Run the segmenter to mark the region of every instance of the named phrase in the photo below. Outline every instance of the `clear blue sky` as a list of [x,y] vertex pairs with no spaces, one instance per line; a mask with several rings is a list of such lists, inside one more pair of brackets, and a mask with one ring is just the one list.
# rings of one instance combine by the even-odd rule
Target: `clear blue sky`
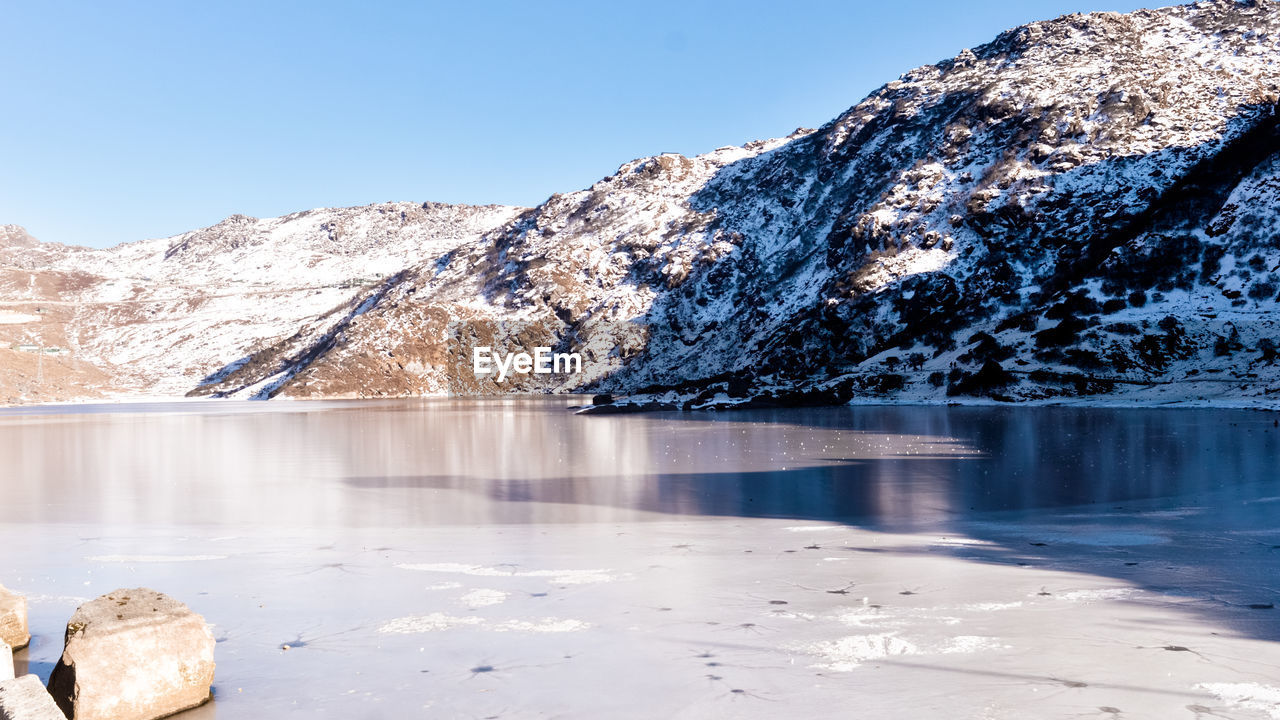
[[824,123],[891,78],[984,42],[1008,27],[1069,12],[1136,9],[1144,4],[1129,0],[790,2],[488,2],[441,4],[422,2],[4,2],[0,70],[0,223],[20,223],[42,240],[102,246],[196,229],[235,213],[266,217],[314,207],[355,205],[391,200],[537,205],[551,193],[583,188],[632,158],[669,151],[692,154]]

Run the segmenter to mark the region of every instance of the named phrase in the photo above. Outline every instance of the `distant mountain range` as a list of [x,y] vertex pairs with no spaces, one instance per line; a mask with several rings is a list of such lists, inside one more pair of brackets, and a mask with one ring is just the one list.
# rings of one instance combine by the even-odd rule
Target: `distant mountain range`
[[[661,406],[691,407],[868,401],[1020,401],[1280,405],[1280,117],[1280,4],[1229,0],[1124,14],[1071,15],[1010,30],[990,43],[894,80],[821,128],[692,157],[668,154],[632,161],[586,190],[555,196],[533,209],[400,203],[310,211],[263,221],[237,215],[202,231],[99,250],[36,243],[18,226],[0,226],[0,339],[5,347],[38,337],[72,352],[42,361],[43,384],[35,384],[30,350],[0,349],[0,402],[151,393],[251,397],[368,397],[553,390],[607,391]],[[583,354],[586,372],[567,376],[525,376],[502,384],[472,374],[469,353],[477,345],[516,348],[540,345]]]

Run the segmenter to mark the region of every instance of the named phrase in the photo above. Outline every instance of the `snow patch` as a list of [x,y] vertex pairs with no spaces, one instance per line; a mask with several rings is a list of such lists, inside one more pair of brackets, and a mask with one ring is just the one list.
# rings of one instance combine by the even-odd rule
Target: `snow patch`
[[535,621],[510,620],[493,626],[490,629],[496,632],[533,632],[552,633],[575,632],[585,630],[591,627],[589,623],[574,619],[545,618]]
[[814,666],[838,672],[847,672],[870,660],[876,660],[894,656],[914,655],[920,653],[920,648],[912,642],[898,637],[893,633],[851,636],[832,641],[822,641],[809,647],[808,651],[823,658],[824,662]]
[[984,603],[975,603],[962,606],[959,609],[976,612],[994,612],[1019,608],[1023,607],[1024,603],[1020,601],[1001,603],[996,602]]
[[1195,686],[1212,694],[1221,700],[1237,708],[1266,713],[1274,720],[1280,720],[1280,688],[1254,683],[1202,683]]
[[806,647],[805,651],[819,656],[823,661],[813,666],[837,672],[848,672],[867,662],[898,656],[953,654],[968,654],[1008,648],[997,639],[983,636],[955,636],[933,646],[901,637],[896,633],[881,633],[877,634],[849,636],[832,641],[822,641]]
[[424,564],[396,564],[398,568],[415,571],[457,574],[482,577],[504,577],[547,578],[553,583],[568,585],[580,585],[612,582],[628,578],[626,574],[614,574],[612,570],[604,569],[576,570],[540,570],[522,571],[499,566],[483,566],[454,563],[426,563]]
[[106,563],[157,563],[180,562],[197,562],[227,559],[225,555],[101,555],[99,556],[86,556],[86,560],[91,562]]
[[464,595],[460,598],[460,602],[472,608],[491,606],[503,603],[509,595],[508,593],[491,589],[476,589]]
[[478,617],[463,617],[451,616],[441,613],[432,613],[427,615],[402,617],[388,622],[379,627],[378,632],[385,634],[408,634],[432,632],[451,629],[460,626],[471,626],[482,625],[485,621]]
[[524,632],[557,633],[582,631],[591,627],[589,623],[574,619],[542,618],[537,620],[509,620],[495,623],[476,616],[453,616],[442,613],[431,614],[398,618],[385,623],[378,628],[378,632],[384,634],[414,634],[443,631],[459,627],[469,627],[494,632]]
[[1134,595],[1138,591],[1133,588],[1107,588],[1103,589],[1079,590],[1056,595],[1057,599],[1073,602],[1091,602],[1126,599]]

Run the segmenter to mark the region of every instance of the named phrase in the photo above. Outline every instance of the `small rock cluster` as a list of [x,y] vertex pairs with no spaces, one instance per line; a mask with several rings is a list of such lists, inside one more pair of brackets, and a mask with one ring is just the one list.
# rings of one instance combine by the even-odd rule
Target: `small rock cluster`
[[27,623],[27,611],[25,598],[8,590],[0,584],[0,643],[6,644],[13,650],[22,649],[28,645],[30,638]]
[[25,598],[0,586],[0,720],[155,720],[198,706],[209,700],[214,673],[214,637],[205,620],[182,603],[162,593],[143,588],[117,590],[79,606],[66,627],[64,653],[51,675],[47,690],[34,674],[15,678],[12,651],[30,643]]
[[65,720],[60,710],[39,680],[35,675],[25,675],[20,678],[0,681],[0,717],[4,720]]

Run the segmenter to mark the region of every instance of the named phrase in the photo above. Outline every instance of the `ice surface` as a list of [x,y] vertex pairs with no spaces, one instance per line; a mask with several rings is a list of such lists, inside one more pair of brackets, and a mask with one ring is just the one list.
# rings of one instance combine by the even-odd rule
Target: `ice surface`
[[47,676],[60,651],[64,624],[78,603],[119,586],[153,586],[186,602],[212,622],[218,643],[214,704],[182,715],[185,720],[274,717],[735,718],[817,717],[940,718],[1110,717],[1143,718],[1276,718],[1280,617],[1276,612],[1280,528],[1274,519],[1278,430],[1267,415],[1234,411],[1155,411],[865,407],[749,413],[581,417],[564,412],[564,399],[374,403],[178,404],[1,414],[0,566],[4,583],[30,598],[33,644],[18,656],[19,669]]

